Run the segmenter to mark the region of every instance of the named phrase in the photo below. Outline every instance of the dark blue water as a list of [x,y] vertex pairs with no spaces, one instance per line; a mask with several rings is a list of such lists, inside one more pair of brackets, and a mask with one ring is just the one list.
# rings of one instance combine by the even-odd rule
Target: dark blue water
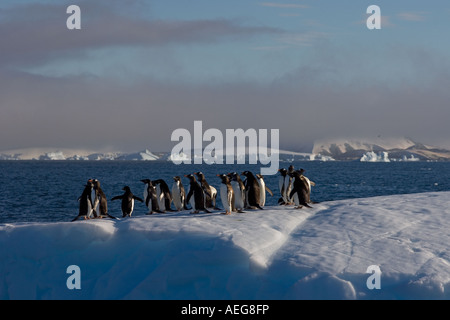
[[[141,179],[165,179],[171,188],[173,175],[181,176],[198,171],[203,171],[209,183],[219,189],[220,180],[215,174],[249,170],[258,174],[261,167],[252,165],[175,165],[170,162],[101,161],[0,161],[0,223],[31,222],[69,221],[78,214],[78,198],[82,193],[84,185],[89,178],[95,178],[99,180],[108,199],[123,193],[122,188],[126,185],[130,186],[133,193],[141,197],[144,189]],[[311,195],[312,200],[320,202],[324,201],[388,195],[440,191],[450,191],[450,163],[430,162],[367,163],[355,162],[293,162],[296,169],[305,168],[306,176],[316,183]],[[279,197],[278,176],[265,176],[266,182],[275,195],[267,199],[266,205],[276,205]],[[109,213],[120,218],[120,201],[109,202]],[[147,208],[141,203],[137,203],[133,216],[145,215]],[[183,184],[188,187],[188,179],[183,177]],[[281,163],[280,167],[288,167],[291,163]]]

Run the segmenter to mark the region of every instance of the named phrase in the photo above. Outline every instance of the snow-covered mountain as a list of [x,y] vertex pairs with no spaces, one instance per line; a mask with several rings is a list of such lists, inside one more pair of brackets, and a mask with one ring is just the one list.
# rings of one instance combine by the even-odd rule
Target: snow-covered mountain
[[368,153],[382,154],[384,159],[388,158],[395,161],[403,161],[406,159],[423,160],[446,161],[450,161],[450,150],[431,146],[420,143],[408,138],[385,138],[378,136],[379,137],[364,139],[334,139],[317,141],[314,145],[312,154],[321,154],[325,156],[329,156],[337,160],[356,160],[367,159]]
[[[298,152],[286,150],[278,150],[279,161],[323,161],[344,160],[379,161],[424,161],[428,160],[437,161],[450,161],[450,150],[431,146],[416,142],[408,138],[384,138],[379,136],[371,139],[337,139],[316,141],[311,152]],[[0,151],[0,160],[125,160],[148,161],[170,161],[178,159],[190,159],[191,155],[174,155],[169,152],[153,152],[147,149],[140,151],[127,153],[121,152],[52,148],[30,148],[4,151]],[[246,150],[237,152],[236,159],[244,157],[244,153],[248,157],[253,151]],[[223,157],[223,154],[215,153],[219,157]]]

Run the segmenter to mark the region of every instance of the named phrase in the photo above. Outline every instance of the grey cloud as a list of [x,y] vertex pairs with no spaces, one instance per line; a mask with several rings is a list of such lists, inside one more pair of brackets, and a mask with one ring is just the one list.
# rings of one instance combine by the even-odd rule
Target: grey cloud
[[[0,28],[0,50],[2,54],[0,65],[18,65],[29,66],[34,64],[81,53],[86,50],[109,47],[130,46],[157,46],[173,44],[202,43],[214,42],[228,38],[232,39],[254,35],[281,32],[274,28],[259,26],[246,26],[236,21],[224,20],[168,21],[154,19],[149,20],[139,15],[125,13],[117,8],[117,1],[80,1],[79,5],[82,11],[82,30],[66,30],[66,20],[69,16],[65,11],[68,4],[48,5],[33,5],[17,7],[1,11]],[[133,4],[139,5],[141,1],[127,1]]]

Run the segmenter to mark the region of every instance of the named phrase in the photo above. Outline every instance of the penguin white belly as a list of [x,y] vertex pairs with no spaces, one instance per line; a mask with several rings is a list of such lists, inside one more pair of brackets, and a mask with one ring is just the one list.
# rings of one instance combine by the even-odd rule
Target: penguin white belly
[[135,203],[134,199],[131,199],[131,209],[129,214],[130,218],[134,210],[134,201]]
[[148,185],[146,184],[144,189],[143,196],[144,202],[148,201],[147,200],[148,194]]
[[93,188],[92,190],[91,193],[91,201],[92,201],[90,205],[91,205],[91,209],[89,211],[89,215],[88,215],[90,218],[93,217],[93,211],[95,210],[97,215],[99,215],[99,201],[96,196],[96,192]]
[[300,206],[299,199],[297,191],[293,196],[293,199],[295,206],[298,206],[296,207]]
[[232,181],[231,184],[232,187],[234,192],[235,198],[235,205],[236,209],[244,209],[244,203],[243,194],[239,184],[237,181]]
[[231,212],[231,199],[228,195],[228,191],[227,186],[223,184],[220,188],[220,195],[223,207],[226,212]]
[[258,178],[257,180],[259,184],[260,190],[260,203],[259,203],[262,208],[265,205],[266,197],[265,183],[262,179]]
[[292,202],[292,198],[289,197],[292,189],[292,184],[291,186],[292,181],[290,181],[291,177],[287,176],[286,176],[284,180],[284,184],[285,192],[284,199],[286,203],[291,202]]
[[193,194],[190,199],[189,202],[191,206],[193,211],[197,211],[195,200],[195,194]]
[[160,210],[166,210],[165,205],[164,197],[164,193],[161,190],[161,188],[159,184],[156,187],[156,189],[157,199]]
[[283,176],[279,176],[278,180],[278,184],[280,192],[282,198],[284,199],[284,178]]
[[182,210],[183,206],[182,202],[180,189],[179,186],[179,182],[174,182],[172,186],[172,196],[173,202],[177,210]]
[[216,201],[217,193],[217,189],[215,187],[211,186],[210,185],[211,197],[213,207],[216,207]]

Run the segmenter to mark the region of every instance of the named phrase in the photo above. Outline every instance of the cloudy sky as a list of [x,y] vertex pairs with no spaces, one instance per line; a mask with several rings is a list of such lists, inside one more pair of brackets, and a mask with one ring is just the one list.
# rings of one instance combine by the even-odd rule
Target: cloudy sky
[[[176,144],[169,139],[176,128],[185,128],[193,132],[194,120],[202,120],[204,129],[280,129],[280,148],[302,151],[317,139],[340,137],[408,137],[423,143],[450,147],[450,26],[450,5],[447,0],[422,1],[300,0],[283,1],[231,0],[87,0],[83,1],[1,0],[0,8],[0,150],[35,147],[75,148],[132,151],[148,148],[155,151],[169,151]],[[367,7],[373,3],[381,7],[382,30],[370,30],[366,27]],[[81,8],[81,30],[68,30],[66,8],[74,3]]]

